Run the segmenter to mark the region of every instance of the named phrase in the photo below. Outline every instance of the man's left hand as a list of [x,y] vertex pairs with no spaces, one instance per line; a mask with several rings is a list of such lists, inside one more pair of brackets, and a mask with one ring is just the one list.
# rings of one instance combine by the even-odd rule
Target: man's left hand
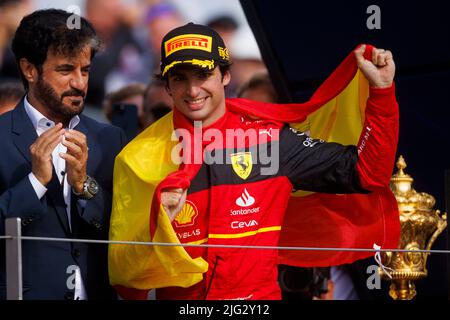
[[354,51],[358,66],[369,82],[371,87],[378,88],[387,88],[392,85],[395,73],[395,65],[392,53],[388,50],[374,48],[372,52],[372,61],[366,60],[363,55],[367,45],[363,45]]
[[64,135],[64,138],[62,144],[67,147],[67,153],[60,153],[60,155],[66,162],[66,167],[67,181],[72,187],[76,193],[81,193],[83,189],[83,185],[87,178],[86,167],[88,156],[88,152],[87,141],[86,136],[82,133],[78,131],[74,130],[67,130]]

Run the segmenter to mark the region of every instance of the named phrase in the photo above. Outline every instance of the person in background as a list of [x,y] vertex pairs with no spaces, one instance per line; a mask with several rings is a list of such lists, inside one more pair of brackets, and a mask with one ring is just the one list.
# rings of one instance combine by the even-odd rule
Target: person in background
[[156,0],[151,3],[147,10],[146,14],[144,18],[144,22],[147,27],[148,33],[148,40],[151,49],[154,54],[159,58],[159,50],[161,41],[165,34],[173,28],[183,24],[184,20],[173,5],[165,1]]
[[151,77],[148,71],[152,63],[152,58],[145,41],[145,37],[138,32],[142,28],[140,24],[142,19],[137,15],[136,10],[143,10],[138,4],[132,5],[125,5],[119,0],[90,0],[86,2],[86,18],[92,23],[98,34],[102,42],[102,48],[96,56],[93,62],[91,77],[89,84],[90,88],[86,101],[89,107],[100,109],[103,100],[108,93],[117,90],[130,83],[137,82],[147,83]]
[[274,88],[268,73],[258,73],[252,77],[237,90],[237,97],[242,98],[258,101],[272,103],[280,103],[278,95]]
[[133,83],[122,88],[107,95],[103,103],[103,110],[107,119],[113,124],[122,128],[126,133],[129,140],[144,130],[155,121],[159,119],[172,110],[172,106],[173,102],[165,87],[165,83],[155,78],[146,86],[140,83]]
[[0,83],[0,115],[14,109],[17,104],[18,104],[25,94],[25,91],[22,84],[13,82],[11,83]]
[[14,56],[10,48],[12,38],[17,27],[22,17],[31,12],[33,1],[31,0],[0,0],[0,82],[20,81],[20,75],[14,60]]
[[[103,101],[102,107],[106,117],[111,123],[122,128],[127,132],[126,128],[135,128],[137,132],[127,137],[130,139],[147,127],[149,123],[148,115],[144,112],[144,101],[145,85],[141,83],[132,83],[108,94]],[[123,119],[123,121],[136,121],[137,123],[116,122],[121,115],[124,115],[129,112],[131,113],[127,119]],[[133,108],[133,111],[125,111],[124,108],[128,108]]]
[[231,75],[231,83],[226,87],[227,97],[232,97],[236,96],[238,88],[242,87],[246,83],[255,75],[268,72],[265,64],[262,60],[258,45],[249,27],[242,27],[234,33],[230,41],[229,50],[230,57],[233,59],[233,63],[230,69]]
[[164,82],[158,79],[155,79],[149,83],[145,91],[144,98],[144,110],[147,115],[149,120],[149,124],[151,124],[159,119],[171,111],[173,107],[173,101],[171,97],[166,90],[166,86]]
[[220,15],[214,17],[205,24],[217,32],[218,32],[224,41],[225,45],[228,47],[231,42],[234,35],[238,31],[239,26],[236,20],[230,15]]

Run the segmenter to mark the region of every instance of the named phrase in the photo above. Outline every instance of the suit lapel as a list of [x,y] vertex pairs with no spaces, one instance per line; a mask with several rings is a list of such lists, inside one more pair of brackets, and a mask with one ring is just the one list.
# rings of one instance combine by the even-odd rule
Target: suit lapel
[[83,235],[81,231],[80,233],[81,223],[81,219],[82,219],[78,210],[77,201],[74,196],[71,199],[71,222],[72,236],[75,238],[83,238]]
[[46,195],[48,195],[56,210],[58,218],[63,226],[67,235],[71,234],[69,225],[68,216],[64,199],[63,194],[63,189],[60,183],[54,168],[53,169],[52,179],[46,187],[48,188]]
[[25,110],[23,99],[22,102],[13,110],[12,115],[12,138],[14,143],[20,152],[27,160],[31,165],[31,158],[29,148],[34,142],[37,138],[37,134],[35,129]]
[[[30,172],[31,170],[31,157],[29,149],[37,138],[37,134],[35,129],[25,110],[23,99],[22,102],[13,110],[12,117],[12,138],[17,148],[20,152],[30,164]],[[69,236],[70,232],[66,208],[63,196],[63,191],[53,167],[52,179],[46,187],[48,189],[45,196],[48,197],[56,211],[57,216],[65,231]]]

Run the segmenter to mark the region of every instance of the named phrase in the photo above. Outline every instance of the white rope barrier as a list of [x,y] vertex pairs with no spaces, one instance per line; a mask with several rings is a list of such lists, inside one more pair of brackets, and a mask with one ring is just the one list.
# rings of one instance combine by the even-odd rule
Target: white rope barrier
[[107,240],[102,240],[66,238],[38,237],[23,236],[19,237],[5,236],[0,236],[0,239],[9,239],[20,238],[21,240],[36,241],[74,242],[83,243],[115,244],[136,245],[159,246],[173,246],[215,248],[246,249],[280,250],[309,251],[339,251],[362,252],[391,252],[414,253],[427,253],[450,254],[450,250],[430,250],[392,249],[384,249],[362,248],[343,248],[321,247],[296,247],[274,246],[262,246],[240,245],[201,244],[186,244],[176,243],[154,242],[117,241]]

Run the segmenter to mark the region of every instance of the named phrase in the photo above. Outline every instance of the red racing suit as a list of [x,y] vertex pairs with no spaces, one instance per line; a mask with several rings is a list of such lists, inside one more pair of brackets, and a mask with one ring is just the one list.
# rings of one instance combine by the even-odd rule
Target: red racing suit
[[[283,219],[290,195],[293,189],[307,190],[325,193],[367,193],[373,188],[387,184],[391,175],[398,134],[398,111],[394,86],[386,89],[371,89],[366,109],[364,126],[357,146],[345,146],[335,143],[329,143],[309,138],[306,134],[296,131],[285,124],[266,120],[255,120],[228,110],[223,117],[211,126],[224,132],[225,128],[246,130],[255,129],[258,139],[240,139],[226,139],[220,147],[207,147],[204,160],[188,189],[187,204],[172,224],[181,243],[199,243],[256,246],[277,246]],[[156,294],[157,299],[281,299],[281,293],[277,281],[277,250],[222,248],[201,248],[185,247],[192,258],[201,256],[208,262],[209,268],[202,281],[188,288],[172,287],[157,289]],[[269,167],[259,155],[263,149],[278,156],[278,170],[263,175],[261,169]],[[207,161],[209,155],[217,158],[222,152],[223,164]]]

